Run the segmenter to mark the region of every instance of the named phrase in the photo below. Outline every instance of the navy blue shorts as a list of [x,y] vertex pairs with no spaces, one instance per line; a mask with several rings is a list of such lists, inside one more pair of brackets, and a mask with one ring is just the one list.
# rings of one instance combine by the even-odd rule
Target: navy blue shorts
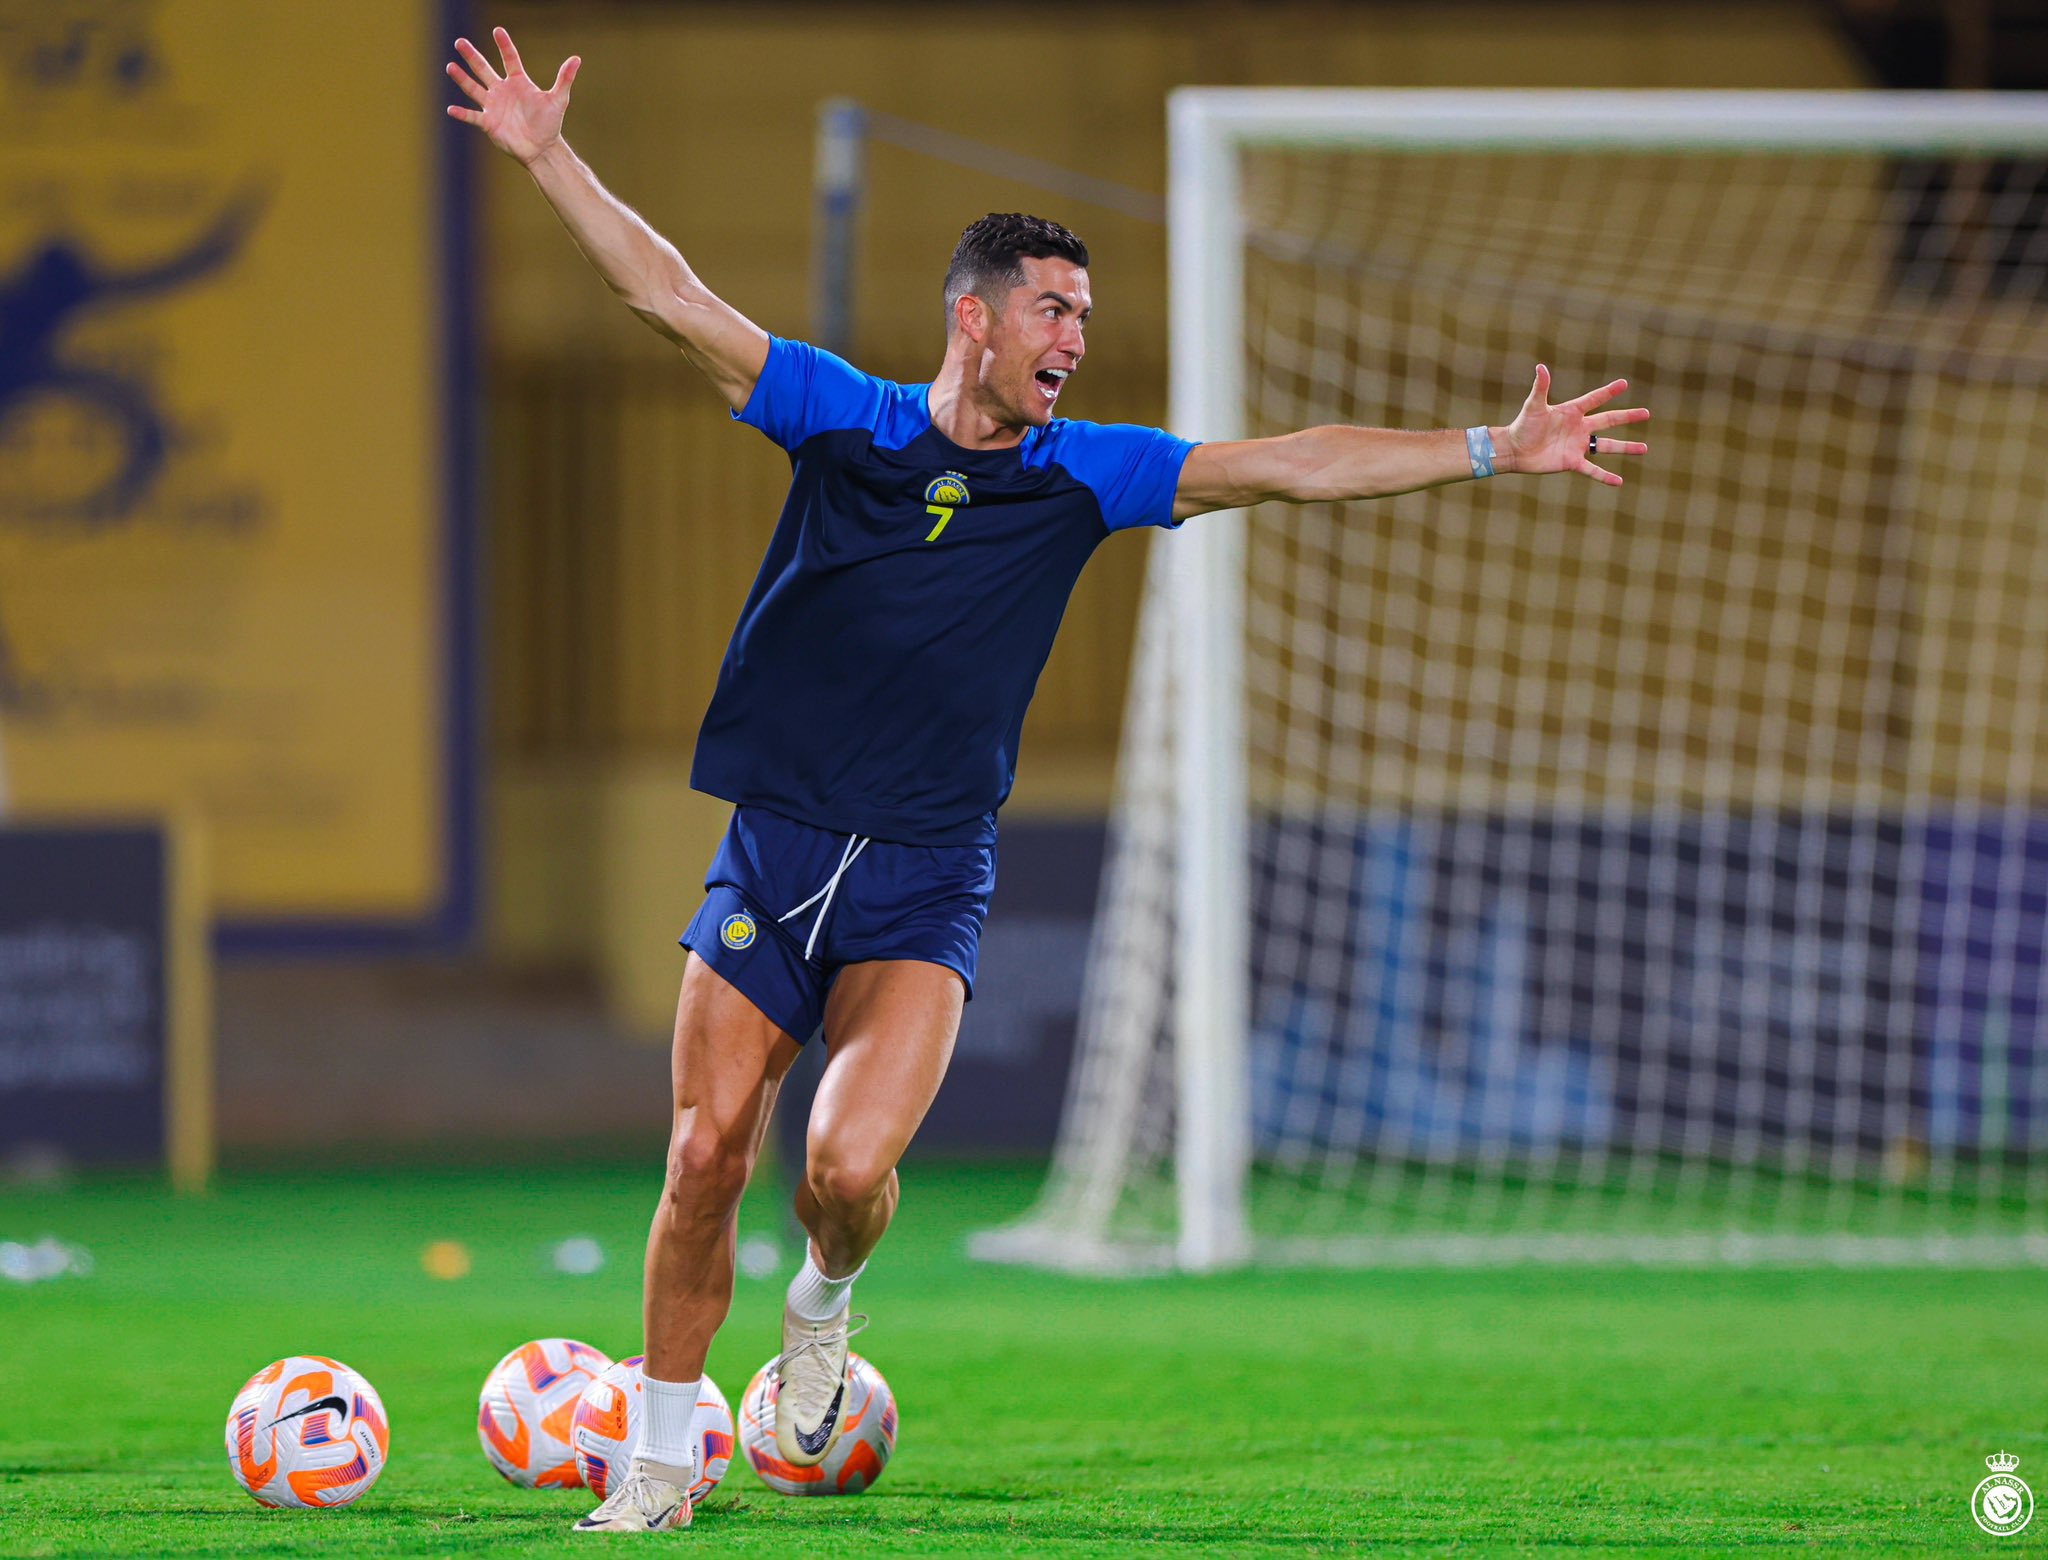
[[680,940],[800,1044],[818,1030],[838,970],[851,963],[901,959],[936,963],[957,972],[972,998],[979,939],[995,882],[996,851],[993,845],[927,847],[871,840],[812,827],[757,807],[739,806],[706,875],[707,897]]

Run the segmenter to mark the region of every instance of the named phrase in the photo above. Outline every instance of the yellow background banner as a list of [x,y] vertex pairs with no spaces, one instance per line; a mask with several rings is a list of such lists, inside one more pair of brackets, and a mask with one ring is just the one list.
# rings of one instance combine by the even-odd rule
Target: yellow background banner
[[430,0],[325,7],[249,0],[0,0],[0,771],[14,816],[189,810],[206,821],[215,911],[236,922],[418,925],[441,917],[462,886],[450,882],[451,711],[447,385],[441,244],[456,215],[441,187],[440,6]]

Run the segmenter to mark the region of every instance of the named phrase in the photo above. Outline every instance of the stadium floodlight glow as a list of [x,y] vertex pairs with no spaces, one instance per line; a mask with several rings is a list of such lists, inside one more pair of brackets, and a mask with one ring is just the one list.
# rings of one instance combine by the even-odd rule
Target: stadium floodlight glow
[[1047,1189],[1022,1222],[975,1237],[978,1256],[1108,1272],[1263,1261],[1402,1264],[1561,1261],[2012,1265],[2048,1262],[2048,747],[2048,483],[2032,450],[2048,403],[2048,98],[2019,94],[1187,90],[1172,97],[1169,199],[1173,428],[1212,441],[1333,422],[1442,427],[1507,419],[1541,360],[1570,394],[1622,374],[1659,407],[1649,456],[1618,493],[1504,479],[1365,504],[1274,506],[1199,519],[1152,551],[1071,1093]]

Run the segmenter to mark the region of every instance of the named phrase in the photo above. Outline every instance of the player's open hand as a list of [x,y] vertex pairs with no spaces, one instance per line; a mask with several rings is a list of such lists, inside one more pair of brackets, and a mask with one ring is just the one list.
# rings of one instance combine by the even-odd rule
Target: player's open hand
[[[1647,454],[1647,444],[1606,437],[1608,429],[1649,420],[1650,410],[1641,407],[1596,411],[1627,388],[1627,380],[1617,380],[1564,403],[1550,405],[1547,400],[1551,382],[1548,367],[1538,364],[1531,393],[1500,443],[1501,466],[1506,470],[1527,473],[1575,472],[1612,486],[1623,485],[1623,477],[1594,463],[1594,457]],[[1591,443],[1597,437],[1597,451]]]
[[481,128],[498,148],[528,164],[558,139],[581,57],[572,56],[562,63],[551,89],[543,90],[526,73],[508,32],[500,26],[493,34],[504,69],[502,77],[475,45],[459,37],[454,44],[462,63],[448,62],[446,72],[477,107],[448,106],[449,116]]

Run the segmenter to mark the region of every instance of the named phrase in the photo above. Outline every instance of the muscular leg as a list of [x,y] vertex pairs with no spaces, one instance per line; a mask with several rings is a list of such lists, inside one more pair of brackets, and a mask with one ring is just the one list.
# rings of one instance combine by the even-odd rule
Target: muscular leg
[[701,1377],[709,1344],[729,1311],[733,1291],[737,1208],[761,1144],[778,1084],[797,1054],[798,1044],[692,953],[688,959],[679,1000],[672,1055],[674,1112],[664,1188],[652,1225],[646,1254],[644,1316],[647,1374],[661,1381],[692,1381]]
[[796,1194],[796,1214],[812,1236],[814,1260],[825,1275],[838,1278],[855,1271],[875,1247],[893,1216],[899,1197],[896,1164],[935,1097],[951,1056],[966,996],[959,976],[943,966],[922,961],[892,960],[849,965],[836,980],[826,1009],[825,1030],[830,1040],[828,1064],[810,1116],[806,1175]]

